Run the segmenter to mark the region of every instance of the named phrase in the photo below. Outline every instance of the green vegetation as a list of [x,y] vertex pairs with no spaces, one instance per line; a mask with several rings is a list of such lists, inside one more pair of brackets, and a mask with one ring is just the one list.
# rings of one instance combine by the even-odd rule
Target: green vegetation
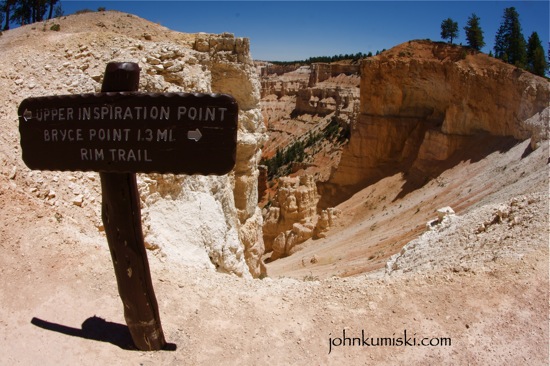
[[450,18],[446,18],[441,24],[441,37],[445,40],[450,39],[450,43],[452,44],[454,38],[458,38],[458,23],[454,21]]
[[269,159],[262,159],[260,164],[266,166],[268,171],[268,179],[271,180],[281,176],[287,175],[291,173],[292,163],[300,163],[306,160],[308,156],[304,150],[310,148],[325,140],[337,144],[342,144],[350,138],[350,133],[349,128],[345,128],[341,126],[336,117],[333,117],[329,124],[322,131],[314,133],[310,131],[305,139],[296,141],[284,149],[277,149],[275,156]]
[[[505,62],[527,70],[534,74],[541,76],[545,76],[549,69],[550,51],[547,59],[539,37],[537,32],[533,32],[529,38],[528,42],[525,41],[522,31],[518,13],[514,7],[505,8],[500,26],[496,34],[493,52],[488,55],[500,59]],[[480,51],[485,45],[483,33],[480,23],[480,18],[474,13],[468,19],[467,25],[464,28],[467,43],[470,48],[476,51]],[[446,18],[441,24],[441,38],[450,40],[451,45],[454,38],[458,37],[458,24],[450,18]],[[465,52],[460,56],[463,60],[466,56]]]
[[545,73],[548,68],[548,63],[546,60],[543,47],[537,32],[533,32],[529,38],[527,44],[527,62],[526,66],[527,70],[537,75],[541,76],[545,76]]
[[329,124],[323,129],[323,135],[326,140],[334,142],[343,143],[350,138],[350,132],[349,128],[343,128],[338,122],[336,118],[333,118]]
[[59,4],[59,0],[4,0],[0,2],[0,10],[3,20],[5,21],[3,29],[8,30],[11,22],[21,25],[29,24],[51,19],[62,15],[61,5]]
[[483,32],[480,26],[480,19],[474,12],[468,19],[467,25],[464,29],[466,33],[466,39],[469,47],[470,47],[479,52],[485,45],[483,34]]
[[359,52],[355,54],[342,54],[331,56],[321,56],[311,57],[305,60],[295,61],[272,61],[273,64],[282,65],[289,65],[298,64],[309,65],[315,63],[328,63],[340,61],[345,60],[351,60],[353,63],[361,59],[372,57],[372,51],[366,54]]
[[305,145],[302,141],[297,141],[285,149],[277,149],[275,156],[270,159],[262,159],[261,164],[266,166],[268,170],[268,179],[272,179],[290,174],[291,170],[291,163],[298,162],[302,162],[305,158]]
[[508,63],[527,70],[536,75],[544,76],[548,70],[548,62],[544,54],[544,50],[537,32],[533,32],[529,38],[528,42],[525,41],[522,31],[518,13],[514,7],[505,8],[503,19],[495,38],[494,53],[494,57],[498,58]]
[[[544,76],[549,68],[550,53],[546,56],[537,33],[533,32],[527,43],[521,31],[519,15],[514,7],[505,8],[502,22],[495,38],[494,50],[490,51],[489,55],[521,68],[525,69],[537,75]],[[479,52],[485,46],[484,33],[481,27],[480,18],[473,12],[464,28],[467,46],[472,49]],[[354,54],[312,57],[301,61],[272,61],[272,63],[280,65],[292,65],[299,64],[306,65],[314,63],[330,63],[345,60],[358,61],[372,56],[371,51],[367,54],[360,52]],[[459,25],[451,18],[447,18],[441,22],[441,38],[452,44],[455,39],[459,37]],[[376,56],[386,50],[376,51]],[[460,56],[465,59],[467,52]],[[408,56],[403,53],[399,56]]]
[[523,36],[519,19],[519,15],[514,7],[510,7],[505,9],[502,22],[496,34],[494,47],[495,57],[501,59],[506,62],[521,68],[525,68],[527,61],[526,44],[524,36]]
[[[549,70],[550,48],[546,57],[539,36],[534,31],[527,43],[521,31],[519,15],[514,7],[505,8],[502,22],[495,38],[494,53],[490,51],[489,55],[521,68],[525,69],[537,75],[542,76]],[[473,12],[464,28],[468,47],[479,52],[485,46],[484,33],[480,24],[480,18]],[[360,52],[355,54],[313,57],[300,61],[272,61],[272,63],[281,65],[323,63],[327,63],[346,60],[358,61],[372,56],[371,51],[367,54]],[[451,18],[447,18],[441,22],[441,38],[452,44],[455,39],[459,37],[459,30],[458,23]],[[386,50],[376,51],[376,56]],[[461,57],[465,59],[465,52]],[[399,56],[408,56],[403,53]]]

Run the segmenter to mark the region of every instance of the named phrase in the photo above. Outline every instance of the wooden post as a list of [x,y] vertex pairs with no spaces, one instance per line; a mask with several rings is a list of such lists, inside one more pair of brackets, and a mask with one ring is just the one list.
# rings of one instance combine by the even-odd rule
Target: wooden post
[[[172,93],[139,93],[139,66],[135,63],[109,63],[106,68],[101,94],[93,93],[88,94],[27,98],[21,102],[18,111],[23,161],[32,169],[68,171],[99,171],[102,190],[102,217],[115,272],[119,294],[123,303],[125,319],[136,347],[141,350],[157,350],[171,348],[175,345],[166,344],[160,321],[158,306],[153,289],[141,225],[140,203],[135,172],[148,172],[182,174],[224,175],[235,167],[238,123],[238,106],[236,100],[228,94]],[[101,134],[110,129],[119,131],[116,138],[102,138]],[[150,114],[138,112],[149,109]]]
[[[159,314],[158,307],[151,279],[149,266],[142,233],[140,204],[135,173],[100,173],[102,196],[102,217],[115,271],[119,293],[123,303],[125,319],[135,345],[139,350],[160,350],[166,345]],[[135,63],[109,63],[106,68],[101,92],[137,91],[139,86],[139,66]]]

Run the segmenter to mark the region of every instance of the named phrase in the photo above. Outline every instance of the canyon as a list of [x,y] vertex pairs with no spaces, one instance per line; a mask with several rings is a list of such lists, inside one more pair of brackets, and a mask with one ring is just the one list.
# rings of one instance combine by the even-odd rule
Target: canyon
[[[484,54],[471,54],[462,47],[424,41],[406,43],[363,63],[362,68],[361,90],[362,100],[359,118],[353,132],[360,137],[352,139],[344,154],[342,162],[330,182],[341,191],[356,185],[365,186],[365,182],[382,178],[380,171],[382,166],[409,174],[410,179],[421,183],[434,178],[448,166],[445,162],[465,150],[470,150],[481,141],[486,145],[503,142],[507,136],[518,141],[530,138],[532,149],[542,139],[548,139],[548,129],[540,113],[546,113],[550,97],[547,81],[515,67],[509,67]],[[537,114],[539,119],[534,125],[526,121]],[[467,155],[462,154],[461,159],[468,159]]]
[[351,124],[356,120],[359,109],[359,66],[355,64],[314,64],[310,66],[270,65],[261,64],[257,65],[262,86],[262,95],[261,104],[265,122],[269,137],[262,150],[263,159],[276,159],[276,155],[285,149],[290,150],[298,144],[306,158],[301,161],[288,161],[288,173],[298,178],[282,178],[278,181],[274,179],[268,184],[266,175],[258,185],[264,189],[260,191],[261,205],[265,205],[263,235],[266,252],[275,251],[268,259],[272,260],[289,255],[295,245],[313,237],[318,237],[328,229],[335,216],[335,211],[331,209],[322,211],[323,219],[318,226],[318,202],[321,197],[317,192],[317,182],[328,180],[333,169],[337,167]]
[[[288,274],[291,268],[301,274],[332,275],[331,266],[340,275],[359,274],[384,267],[387,259],[424,230],[424,225],[438,208],[448,205],[465,212],[506,187],[507,177],[492,178],[487,184],[471,185],[476,175],[463,175],[464,163],[483,164],[497,152],[505,153],[523,141],[529,141],[522,156],[526,156],[537,150],[539,164],[531,174],[538,176],[545,168],[543,162],[548,136],[549,91],[548,81],[479,53],[457,46],[428,41],[410,41],[363,61],[350,75],[359,79],[360,96],[353,101],[360,108],[346,120],[350,138],[336,150],[335,159],[311,165],[306,169],[293,169],[292,176],[303,176],[323,167],[328,174],[313,173],[312,177],[316,182],[314,193],[318,212],[290,220],[284,202],[277,203],[264,214],[264,240],[268,251],[278,234],[277,248],[286,248],[282,253],[276,249],[274,259],[296,253],[298,257],[281,260],[268,266],[273,273]],[[311,86],[315,87],[317,65],[312,65],[308,88],[298,93],[295,101],[284,99],[287,93],[293,93],[292,72],[282,74],[282,79],[291,87],[290,91],[276,92],[280,101],[292,102],[292,113],[302,120],[338,115],[342,104],[328,114],[300,108],[304,103],[300,96],[312,95]],[[356,236],[336,236],[321,240],[310,235],[304,236],[302,226],[309,226],[312,233],[318,216],[326,214],[327,210],[343,214],[340,224],[349,232],[357,230]],[[349,77],[341,68],[323,80],[330,90],[340,90],[342,80]],[[268,116],[269,136],[280,136],[280,128]],[[527,191],[540,189],[541,178],[522,186]],[[351,230],[350,222],[361,224],[372,222],[368,227]],[[269,107],[273,104],[273,94],[262,98]],[[297,126],[296,120],[281,118],[290,126]],[[311,212],[308,204],[302,203],[296,208]],[[324,265],[304,265],[311,261],[318,263],[320,258]],[[402,233],[393,232],[392,226],[398,224]],[[307,132],[296,130],[296,139]],[[356,254],[353,259],[346,255],[347,250]],[[349,248],[340,255],[333,254],[343,248]],[[272,223],[279,217],[279,229]],[[467,192],[460,190],[461,186],[469,187]],[[408,208],[408,203],[415,201],[416,205]],[[338,221],[331,217],[332,227]],[[481,170],[475,174],[484,175],[486,171]],[[302,199],[296,194],[295,201]],[[328,233],[339,232],[336,228]],[[363,209],[360,200],[365,200]]]
[[[49,24],[32,24],[1,33],[0,78],[0,205],[0,338],[2,342],[1,364],[196,364],[405,364],[546,364],[548,356],[548,119],[549,81],[462,47],[427,41],[410,41],[356,63],[280,66],[253,60],[249,40],[229,34],[180,33],[130,14],[109,11],[85,13],[54,19],[59,31],[50,30]],[[21,160],[17,107],[27,97],[99,92],[106,62],[129,61],[140,64],[140,91],[226,93],[233,95],[239,104],[236,167],[224,176],[137,174],[143,231],[165,336],[171,347],[159,352],[135,351],[128,335],[101,217],[101,189],[96,172],[32,171]],[[437,347],[332,347],[328,346],[345,334],[354,337],[362,335],[398,339],[402,336],[449,340],[450,344]]]

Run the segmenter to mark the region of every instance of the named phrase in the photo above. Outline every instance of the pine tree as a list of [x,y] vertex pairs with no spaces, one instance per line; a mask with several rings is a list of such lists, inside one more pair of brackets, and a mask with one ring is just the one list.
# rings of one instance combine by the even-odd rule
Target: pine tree
[[283,154],[279,148],[277,148],[275,158],[275,170],[284,165],[284,159]]
[[62,13],[60,5],[55,5],[60,1],[56,0],[4,0],[2,8],[6,15],[6,24],[4,28],[9,27],[9,22],[12,21],[22,25],[43,21],[48,11],[47,19],[51,19],[55,13]]
[[480,51],[485,45],[483,34],[482,30],[479,23],[480,19],[474,12],[468,19],[467,25],[464,29],[466,33],[466,37],[468,45],[475,50]]
[[29,24],[33,22],[33,15],[32,0],[18,0],[14,2],[14,7],[12,15],[12,20],[21,25]]
[[15,0],[5,0],[0,3],[0,9],[4,14],[5,23],[3,29],[4,30],[9,30],[10,26],[10,20],[11,22],[10,16],[12,12],[13,7],[15,3]]
[[533,73],[540,76],[544,76],[548,66],[547,62],[545,58],[544,51],[543,47],[537,32],[533,32],[528,40],[527,47],[527,61],[526,65],[528,70]]
[[524,36],[523,36],[519,19],[519,15],[514,7],[511,7],[504,10],[503,20],[496,35],[494,49],[495,53],[495,57],[499,58],[511,64],[521,67],[525,67],[526,63],[526,44]]
[[446,18],[441,24],[441,35],[442,39],[447,40],[445,39],[450,39],[450,43],[452,44],[454,38],[458,38],[458,23],[453,21],[451,18]]
[[46,19],[51,19],[54,13],[55,4],[58,3],[58,0],[49,0],[49,9],[48,18]]

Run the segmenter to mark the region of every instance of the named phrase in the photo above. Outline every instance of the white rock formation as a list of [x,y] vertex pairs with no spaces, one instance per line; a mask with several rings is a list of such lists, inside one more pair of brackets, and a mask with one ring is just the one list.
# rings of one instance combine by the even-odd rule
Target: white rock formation
[[[504,202],[482,206],[460,216],[442,210],[443,215],[440,223],[434,225],[420,236],[406,244],[400,252],[390,257],[386,264],[385,273],[391,275],[410,272],[415,273],[428,272],[436,269],[440,271],[443,269],[455,272],[469,272],[474,268],[478,271],[482,271],[485,264],[505,258],[518,258],[536,249],[535,241],[527,239],[524,230],[524,226],[539,220],[542,224],[542,231],[548,231],[548,198],[545,192],[514,197]],[[535,221],[535,216],[542,219]]]
[[298,177],[283,177],[279,179],[279,187],[270,207],[265,211],[264,240],[266,247],[266,251],[272,250],[271,261],[288,255],[295,246],[313,237],[323,237],[325,232],[333,225],[335,217],[339,214],[338,210],[331,208],[324,210],[318,216],[317,209],[319,197],[313,177],[309,175],[305,175]]
[[[145,59],[154,61],[147,64],[147,81],[156,83],[167,91],[165,80],[192,85],[187,90],[232,94],[239,104],[239,120],[237,162],[233,172],[225,176],[164,177],[152,176],[142,179],[143,184],[144,220],[146,224],[145,239],[152,246],[157,246],[170,258],[245,276],[259,276],[264,269],[260,258],[263,253],[262,222],[261,212],[257,207],[257,183],[260,148],[264,140],[264,130],[259,103],[259,83],[250,60],[248,39],[235,38],[229,34],[214,36],[201,34],[195,44],[195,51],[166,46],[156,54],[160,57]],[[155,67],[161,60],[166,67],[159,69]],[[158,80],[155,76],[161,76],[165,81]]]
[[[71,173],[29,172],[21,160],[11,160],[14,150],[18,155],[17,106],[25,97],[100,92],[105,66],[110,62],[137,62],[141,69],[139,90],[151,92],[179,92],[226,93],[234,96],[239,106],[239,124],[236,168],[226,176],[179,176],[139,175],[138,182],[141,194],[145,238],[149,248],[159,248],[154,253],[185,265],[209,267],[247,277],[260,275],[263,267],[260,257],[263,253],[262,217],[257,205],[257,167],[264,138],[264,127],[259,103],[260,85],[249,52],[249,40],[228,34],[215,35],[179,33],[131,15],[117,12],[106,12],[101,15],[101,22],[90,20],[98,26],[82,29],[81,24],[98,14],[82,14],[59,19],[60,32],[52,32],[31,28],[32,37],[26,37],[30,27],[17,29],[3,35],[0,74],[0,88],[5,92],[0,114],[5,130],[0,137],[0,159],[5,167],[14,167],[14,184],[19,183],[18,178],[26,176],[36,182],[27,189],[32,195],[45,200],[53,206],[65,206],[69,210],[85,210],[85,214],[101,231],[99,179],[95,173]],[[74,187],[69,190],[63,188],[67,181]],[[84,213],[74,211],[74,217],[81,217]]]

